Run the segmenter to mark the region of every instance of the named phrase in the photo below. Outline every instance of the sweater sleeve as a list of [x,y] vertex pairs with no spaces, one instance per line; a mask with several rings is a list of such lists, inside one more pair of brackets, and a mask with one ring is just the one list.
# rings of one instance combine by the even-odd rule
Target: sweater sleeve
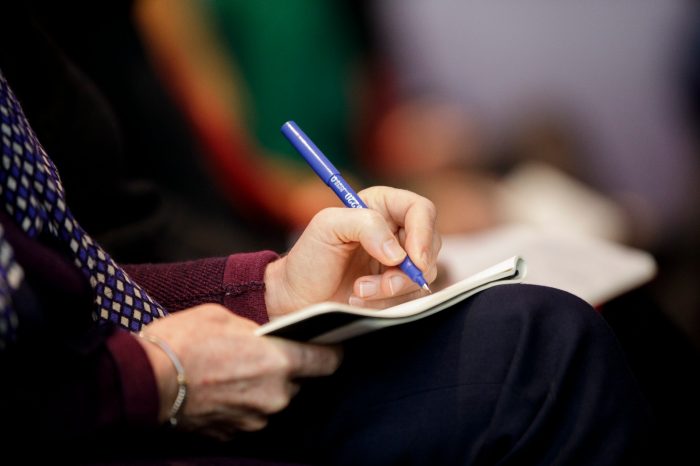
[[237,314],[263,324],[268,320],[264,297],[265,287],[263,279],[266,265],[278,258],[277,254],[271,251],[259,251],[261,252],[234,254],[227,257],[203,259],[178,263],[127,265],[122,266],[133,280],[140,284],[156,300],[170,312],[176,311],[206,303],[220,303]]
[[61,332],[46,332],[41,335],[41,342],[30,337],[0,354],[0,365],[8,376],[0,388],[0,412],[5,423],[12,428],[9,439],[36,437],[69,442],[103,436],[110,432],[149,429],[158,426],[159,397],[155,377],[144,350],[136,339],[127,332],[112,326],[108,331],[96,330],[76,340],[67,341]]
[[156,380],[144,350],[132,335],[110,323],[94,326],[90,315],[94,307],[94,295],[85,278],[75,266],[59,253],[40,242],[25,235],[13,221],[0,211],[4,239],[12,248],[14,255],[24,272],[24,278],[16,291],[1,295],[6,301],[11,302],[20,323],[17,341],[0,353],[0,366],[6,376],[0,386],[0,416],[18,438],[33,436],[66,440],[105,435],[105,431],[113,428],[137,429],[157,426],[159,404]]

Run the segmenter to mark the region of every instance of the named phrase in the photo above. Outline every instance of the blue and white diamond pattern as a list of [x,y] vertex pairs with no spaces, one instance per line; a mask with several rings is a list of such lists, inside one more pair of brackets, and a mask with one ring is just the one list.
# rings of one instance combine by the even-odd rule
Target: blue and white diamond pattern
[[[156,318],[166,315],[166,311],[135,283],[128,276],[111,258],[79,225],[65,204],[63,188],[56,168],[37,139],[27,121],[18,102],[0,72],[0,136],[2,140],[2,153],[0,163],[0,202],[5,210],[30,237],[37,237],[45,228],[64,244],[68,253],[89,281],[95,292],[96,309],[93,313],[93,318],[111,321],[131,331],[136,331]],[[0,301],[0,323],[4,321],[9,333],[16,325],[16,315],[12,320],[9,311],[3,312]]]
[[0,350],[4,349],[7,342],[14,340],[14,329],[16,329],[18,322],[16,313],[12,306],[11,294],[18,289],[23,279],[23,270],[19,264],[15,261],[13,249],[9,243],[5,239],[4,234],[4,230],[0,224]]

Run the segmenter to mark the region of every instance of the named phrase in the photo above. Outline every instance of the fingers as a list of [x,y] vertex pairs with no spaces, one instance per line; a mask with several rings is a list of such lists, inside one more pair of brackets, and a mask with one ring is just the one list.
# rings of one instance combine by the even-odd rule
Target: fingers
[[[353,287],[353,294],[349,302],[354,305],[362,305],[356,298],[360,298],[365,301],[372,300],[392,298],[396,298],[419,290],[418,285],[412,281],[404,272],[397,268],[393,268],[380,275],[370,275],[362,277],[356,280]],[[423,274],[427,282],[430,283],[436,278],[436,270],[433,266],[428,273]]]
[[384,187],[373,187],[360,192],[361,196],[372,210],[379,212],[389,221],[399,228],[403,228],[405,235],[404,247],[414,263],[425,273],[436,261],[440,246],[439,236],[435,229],[437,213],[434,204],[426,198],[409,191]]
[[[435,230],[436,211],[434,206],[429,200],[408,191],[379,187],[362,191],[372,209],[349,209],[333,208],[325,209],[314,217],[314,232],[324,243],[335,246],[358,243],[374,258],[384,265],[391,266],[399,264],[408,253],[415,265],[425,273],[435,264],[441,243],[439,235]],[[403,240],[400,244],[397,232]]]
[[203,435],[208,436],[223,442],[232,440],[239,431],[251,432],[261,430],[267,426],[268,421],[268,417],[253,410],[234,408],[226,408],[199,419],[197,423],[188,425],[180,426],[182,430],[193,431],[197,431]]
[[363,299],[353,295],[349,300],[350,304],[370,309],[383,309],[400,304],[409,300],[422,297],[426,295],[426,293],[420,289],[413,290],[415,291],[405,293],[395,297],[378,297],[374,299]]
[[342,349],[339,347],[308,344],[295,342],[278,338],[269,338],[272,343],[286,356],[288,364],[288,373],[291,378],[304,377],[313,377],[326,376],[334,373],[341,363],[342,357]]
[[328,208],[318,213],[311,224],[315,227],[314,232],[323,242],[332,246],[343,246],[358,243],[374,258],[383,264],[390,266],[399,264],[406,257],[406,252],[400,244],[385,217],[379,212],[369,209],[358,209]]
[[[412,297],[417,297],[421,295],[420,293],[414,294],[420,288],[412,281],[398,268],[392,267],[380,274],[367,275],[356,279],[353,285],[353,296],[350,297],[349,303],[355,305],[366,306],[365,301],[376,300],[384,300],[409,295]],[[429,260],[429,265],[422,268],[424,278],[428,283],[432,283],[437,277],[438,273],[437,260]],[[433,238],[432,254],[436,257],[440,249],[442,240],[439,235],[434,235]],[[376,303],[371,307],[377,307]],[[396,304],[396,299],[392,301]]]
[[[368,302],[373,301],[377,301],[390,302],[394,304],[408,299],[422,296],[425,293],[398,268],[392,268],[380,275],[364,276],[355,281],[353,289],[353,294],[349,299],[349,304],[359,306],[368,307]],[[424,277],[430,284],[437,278],[437,266],[432,266],[427,273],[424,273]],[[374,302],[371,307],[376,308],[386,307]]]

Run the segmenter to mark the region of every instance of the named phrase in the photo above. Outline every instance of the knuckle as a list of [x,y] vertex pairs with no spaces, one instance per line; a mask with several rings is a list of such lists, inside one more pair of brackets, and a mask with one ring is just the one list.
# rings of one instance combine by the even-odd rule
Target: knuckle
[[364,227],[370,230],[374,230],[379,229],[386,228],[386,220],[378,211],[369,209],[362,209],[360,214],[363,218]]
[[263,371],[269,373],[288,373],[291,369],[291,362],[288,356],[282,352],[278,351],[271,351],[261,364]]
[[320,210],[315,214],[314,214],[310,222],[310,223],[315,224],[321,223],[322,224],[327,222],[327,219],[330,213],[329,208],[325,208]]
[[312,218],[311,223],[319,224],[321,225],[332,224],[340,208],[332,207],[327,207],[317,212]]
[[291,371],[292,367],[291,361],[286,357],[280,355],[280,357],[276,358],[274,367],[277,372],[287,373]]
[[391,189],[381,186],[370,186],[370,187],[363,189],[362,190],[358,192],[358,195],[363,198],[363,199],[372,197],[378,192],[384,189]]
[[433,219],[437,217],[437,208],[435,204],[427,198],[421,197],[421,203],[423,207],[426,211],[429,216]]

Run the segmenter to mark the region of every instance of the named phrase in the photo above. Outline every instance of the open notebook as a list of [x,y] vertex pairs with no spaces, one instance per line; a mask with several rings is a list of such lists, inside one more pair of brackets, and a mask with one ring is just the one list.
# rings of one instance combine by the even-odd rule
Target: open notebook
[[516,255],[431,294],[381,310],[363,308],[335,302],[325,302],[314,305],[277,319],[258,328],[257,335],[271,335],[299,341],[309,341],[319,343],[335,343],[389,326],[398,325],[424,318],[440,311],[482,290],[496,285],[521,282],[525,276],[526,268],[524,260]]

